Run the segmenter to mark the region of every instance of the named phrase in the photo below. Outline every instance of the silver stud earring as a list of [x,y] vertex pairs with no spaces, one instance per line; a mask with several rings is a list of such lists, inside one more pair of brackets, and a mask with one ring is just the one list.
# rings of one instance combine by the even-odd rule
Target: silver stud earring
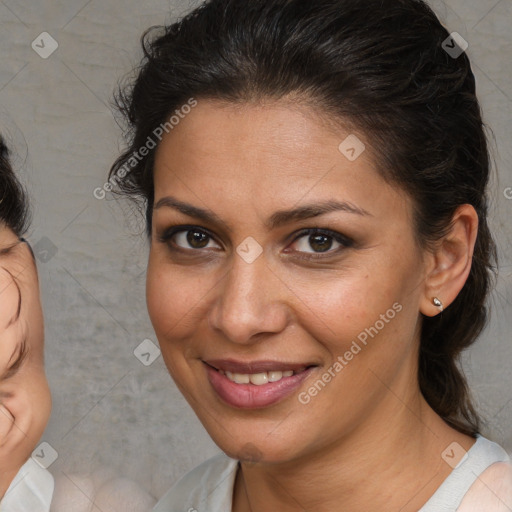
[[443,311],[443,304],[442,302],[439,298],[435,297],[432,300],[434,305],[437,307],[439,307],[441,312]]

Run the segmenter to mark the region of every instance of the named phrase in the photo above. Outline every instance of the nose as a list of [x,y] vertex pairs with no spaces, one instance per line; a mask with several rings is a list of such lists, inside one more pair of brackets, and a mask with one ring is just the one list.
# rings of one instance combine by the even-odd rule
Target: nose
[[264,334],[275,334],[283,331],[290,320],[290,311],[284,295],[286,288],[277,275],[268,265],[263,253],[256,261],[249,264],[235,254],[232,267],[216,289],[217,295],[211,306],[208,317],[209,324],[212,329],[219,331],[232,342],[240,344],[251,344],[262,338]]

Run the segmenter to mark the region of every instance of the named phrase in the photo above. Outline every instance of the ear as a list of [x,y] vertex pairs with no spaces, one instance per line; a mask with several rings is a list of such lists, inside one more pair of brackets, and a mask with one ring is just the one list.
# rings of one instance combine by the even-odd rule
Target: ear
[[427,257],[427,275],[425,279],[425,284],[424,296],[420,304],[420,311],[426,316],[436,316],[442,309],[438,306],[434,305],[433,300],[435,296],[440,300],[445,310],[456,298],[465,284],[470,272],[476,239],[478,231],[478,215],[473,206],[466,204],[459,207],[453,217],[450,231],[436,244],[435,250],[431,251]]

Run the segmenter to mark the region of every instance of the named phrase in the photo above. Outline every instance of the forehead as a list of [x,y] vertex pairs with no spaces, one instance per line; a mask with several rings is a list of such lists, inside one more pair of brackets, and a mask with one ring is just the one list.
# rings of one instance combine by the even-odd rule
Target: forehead
[[[349,129],[338,126],[324,113],[320,114],[311,107],[292,105],[288,102],[272,102],[265,104],[235,105],[203,100],[164,137],[157,150],[154,172],[155,186],[155,202],[168,194],[196,203],[200,202],[212,209],[221,209],[230,205],[243,208],[248,202],[266,210],[290,207],[302,201],[342,199],[356,204],[376,216],[394,207],[409,208],[403,191],[387,183],[377,171],[370,142],[363,133],[352,133]],[[358,141],[365,147],[356,159],[350,161],[340,149],[346,139]]]
[[[234,177],[242,175],[247,171],[274,174],[298,163],[313,159],[318,163],[318,167],[335,155],[344,133],[343,129],[328,129],[327,123],[311,109],[305,106],[293,105],[288,102],[273,102],[261,104],[228,104],[206,100],[198,101],[198,106],[165,136],[157,151],[156,164],[157,169],[169,162],[169,151],[182,163],[186,160],[193,166],[193,162],[201,162],[203,168],[206,160],[213,160],[218,175],[231,171],[235,173]],[[183,149],[178,152],[173,152],[179,148]]]

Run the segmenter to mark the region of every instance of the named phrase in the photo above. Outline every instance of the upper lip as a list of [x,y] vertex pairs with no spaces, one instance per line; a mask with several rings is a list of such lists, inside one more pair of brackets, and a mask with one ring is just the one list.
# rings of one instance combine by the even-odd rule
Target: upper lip
[[266,360],[245,362],[229,359],[223,360],[205,360],[204,363],[216,369],[217,370],[228,371],[232,373],[247,374],[254,374],[273,371],[299,371],[315,365],[310,363],[294,363]]

